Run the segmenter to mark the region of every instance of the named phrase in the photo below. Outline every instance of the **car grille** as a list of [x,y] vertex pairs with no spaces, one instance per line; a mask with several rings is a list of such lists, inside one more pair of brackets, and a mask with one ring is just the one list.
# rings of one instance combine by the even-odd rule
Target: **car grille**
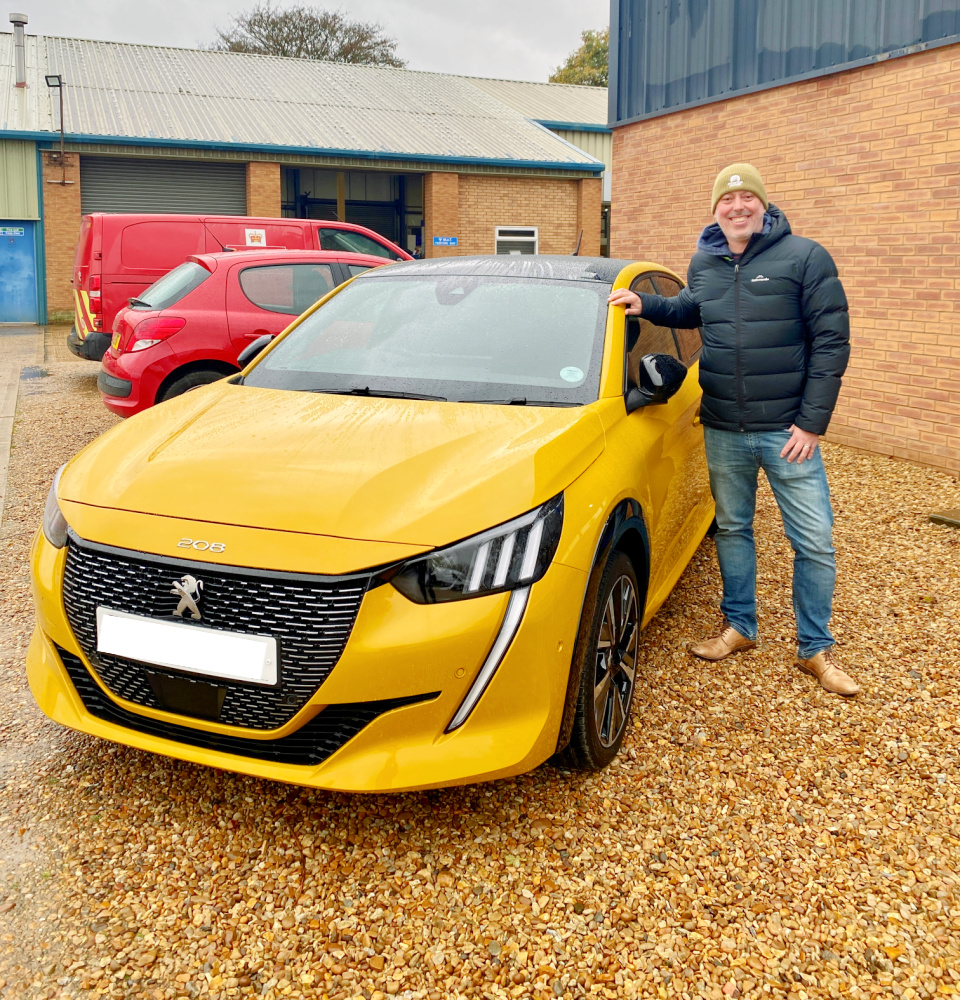
[[179,743],[246,757],[281,763],[314,766],[320,764],[382,714],[396,708],[437,698],[438,692],[371,702],[330,705],[298,730],[283,738],[259,740],[198,730],[138,715],[119,706],[106,697],[80,659],[60,647],[55,647],[87,711],[99,719],[133,730]]
[[[329,675],[343,652],[371,578],[370,574],[342,578],[273,573],[152,557],[83,541],[71,532],[68,544],[63,594],[68,620],[87,659],[111,693],[117,697],[142,706],[210,718],[225,724],[267,730],[282,727],[308,702]],[[197,700],[198,709],[192,711],[190,698],[178,697],[173,705],[164,701],[165,691],[188,683],[181,674],[133,660],[97,652],[96,607],[179,622],[173,615],[179,600],[171,585],[187,572],[202,580],[202,625],[213,629],[277,637],[280,679],[276,687],[255,686],[216,678],[190,678],[197,690],[209,696]]]

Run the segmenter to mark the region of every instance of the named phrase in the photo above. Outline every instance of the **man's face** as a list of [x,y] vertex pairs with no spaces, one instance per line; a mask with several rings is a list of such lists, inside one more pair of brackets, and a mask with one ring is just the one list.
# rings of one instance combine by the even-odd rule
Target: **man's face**
[[762,230],[765,209],[761,200],[750,191],[738,191],[723,195],[717,205],[715,218],[729,244],[745,247],[752,234]]

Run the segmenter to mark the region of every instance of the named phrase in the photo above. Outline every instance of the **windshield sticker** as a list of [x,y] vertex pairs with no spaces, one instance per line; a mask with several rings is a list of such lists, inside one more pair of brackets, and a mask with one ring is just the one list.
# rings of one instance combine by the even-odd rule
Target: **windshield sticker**
[[560,372],[560,377],[565,381],[572,383],[581,381],[584,377],[584,373],[580,368],[573,366],[563,368]]

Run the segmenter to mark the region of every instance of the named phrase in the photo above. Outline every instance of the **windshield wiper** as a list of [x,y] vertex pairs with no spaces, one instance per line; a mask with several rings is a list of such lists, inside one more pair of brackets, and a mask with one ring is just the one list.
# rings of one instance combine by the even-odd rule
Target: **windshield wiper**
[[139,306],[151,309],[155,308],[152,304],[141,298],[135,296],[128,299],[128,305],[134,307]]
[[495,399],[467,399],[462,402],[485,404],[513,405],[520,406],[528,405],[533,406],[570,406],[579,404],[562,401],[554,401],[530,399],[523,397],[511,397],[513,398]]
[[350,389],[332,389],[328,388],[312,390],[311,391],[321,393],[348,395],[378,398],[387,398],[410,399],[433,401],[447,401],[446,397],[408,392],[387,390],[372,390],[368,387],[357,387]]

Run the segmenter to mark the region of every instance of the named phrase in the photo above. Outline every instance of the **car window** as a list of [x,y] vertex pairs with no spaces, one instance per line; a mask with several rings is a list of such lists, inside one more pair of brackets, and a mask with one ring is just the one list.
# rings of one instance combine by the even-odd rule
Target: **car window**
[[164,309],[178,302],[210,277],[212,273],[196,262],[186,262],[170,271],[134,299],[133,307],[137,309],[148,309],[157,310]]
[[[638,384],[638,369],[641,358],[648,354],[667,354],[679,360],[679,352],[671,328],[658,326],[641,317],[628,317],[626,332],[626,373],[629,384],[634,385]],[[631,290],[641,293],[658,294],[650,276],[642,276],[632,283]]]
[[255,305],[266,310],[294,315],[300,315],[335,287],[337,283],[331,266],[327,264],[300,264],[269,265],[245,268],[240,272],[239,281],[245,296]]
[[320,249],[332,251],[362,253],[394,260],[400,259],[395,253],[376,240],[364,234],[348,230],[320,227],[318,231]]
[[[674,333],[681,353],[681,359],[684,363],[689,365],[698,358],[702,347],[701,333],[699,329],[675,329]],[[657,275],[653,278],[659,293],[665,297],[674,297],[680,293],[682,286],[677,280],[663,275]]]
[[370,269],[372,265],[365,265],[349,264],[348,269],[351,277],[364,272]]
[[386,268],[373,271],[361,282],[353,282],[296,327],[245,378],[245,384],[305,391],[347,391],[358,389],[428,394],[459,401],[507,402],[513,400],[575,406],[596,400],[610,285],[602,282],[496,276],[431,274],[390,277]]

